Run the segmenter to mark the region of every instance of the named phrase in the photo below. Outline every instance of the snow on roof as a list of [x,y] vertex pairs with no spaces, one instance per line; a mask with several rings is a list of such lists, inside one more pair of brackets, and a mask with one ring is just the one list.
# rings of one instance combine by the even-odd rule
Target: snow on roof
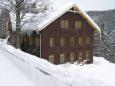
[[79,12],[80,10],[80,13],[86,20],[93,28],[100,32],[101,31],[99,27],[91,18],[92,17],[89,17],[87,13],[81,9],[80,8],[77,4],[76,7],[78,10]]
[[[86,13],[87,12],[85,12],[81,9],[79,9],[81,8],[72,1],[68,1],[67,3],[67,0],[55,0],[52,5],[52,7],[53,9],[48,10],[44,13],[36,14],[31,13],[27,13],[21,23],[22,29],[22,31],[31,31],[35,30],[39,32],[40,31],[46,27],[62,15],[68,11],[73,7],[76,7],[77,9],[80,13],[87,21],[95,30],[96,28],[96,31],[100,31],[100,29],[96,24]],[[10,13],[12,25],[13,29],[15,29],[15,14],[11,13]]]

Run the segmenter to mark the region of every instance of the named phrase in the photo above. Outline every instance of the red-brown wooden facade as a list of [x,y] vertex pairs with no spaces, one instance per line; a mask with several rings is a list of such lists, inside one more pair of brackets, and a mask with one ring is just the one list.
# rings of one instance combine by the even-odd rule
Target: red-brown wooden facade
[[[70,62],[70,53],[73,52],[75,53],[75,56],[74,61],[77,61],[79,56],[79,52],[83,52],[83,54],[82,61],[86,59],[86,52],[89,51],[90,53],[88,59],[89,57],[89,62],[92,62],[93,60],[93,36],[94,32],[92,28],[79,14],[75,14],[71,12],[68,12],[66,13],[52,23],[44,29],[41,32],[41,57],[43,57],[43,58],[48,60],[49,55],[54,54],[55,56],[54,64],[55,62],[55,64],[59,64],[60,63],[59,61],[60,53],[64,53],[65,55],[65,62]],[[68,25],[69,27],[67,29],[63,28],[61,28],[61,20],[68,20]],[[75,26],[75,21],[81,21],[82,23],[82,28],[80,29],[76,29]],[[55,43],[54,47],[50,47],[49,44],[49,38],[55,38]],[[60,46],[60,38],[63,37],[65,38],[65,46]],[[74,46],[71,46],[70,43],[70,38],[73,37],[75,38],[75,42]],[[78,44],[79,37],[82,37],[83,39],[83,44],[81,45]],[[91,38],[90,39],[90,43],[88,45],[87,42],[87,37]]]
[[[70,62],[76,62],[74,61],[83,62],[84,60],[88,62],[88,63],[92,63],[93,61],[93,45],[94,29],[86,20],[84,17],[82,17],[80,13],[67,11],[67,12],[58,18],[53,22],[39,32],[39,34],[36,34],[35,30],[31,36],[26,35],[22,35],[22,50],[33,54],[41,58],[43,58],[47,60],[49,60],[50,55],[52,57],[53,55],[53,62],[51,61],[49,61],[55,64],[59,64],[63,62],[60,62],[60,58],[61,56],[63,57],[64,55],[64,62],[62,63]],[[61,25],[61,21],[64,20],[68,21],[68,28],[62,28]],[[76,21],[80,21],[81,23],[81,28],[75,28],[75,23]],[[51,48],[49,40],[50,38],[54,38],[54,43],[52,47]],[[60,43],[60,39],[63,38],[65,39],[65,43],[64,46],[61,46]],[[71,53],[74,53],[71,55],[74,55],[73,61],[71,61],[71,57],[70,59]],[[82,38],[82,44],[79,44],[79,39]],[[74,41],[74,42],[71,46],[71,37]],[[32,53],[35,49],[36,50],[35,53]],[[29,46],[32,49],[28,50]],[[82,57],[81,55],[82,52]]]

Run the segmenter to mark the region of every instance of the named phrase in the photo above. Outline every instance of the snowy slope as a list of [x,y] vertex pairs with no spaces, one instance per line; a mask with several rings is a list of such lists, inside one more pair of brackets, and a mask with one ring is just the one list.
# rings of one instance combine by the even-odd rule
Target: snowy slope
[[[16,49],[13,47],[4,43],[0,43],[0,64],[0,68],[4,66],[5,65],[1,63],[5,63],[5,60],[7,64],[7,60],[11,63],[15,64],[15,66],[18,70],[19,73],[21,71],[23,77],[25,76],[29,81],[30,79],[30,83],[34,83],[36,86],[40,85],[38,86],[114,86],[114,82],[115,80],[114,76],[115,70],[115,64],[113,64],[107,61],[101,57],[94,57],[94,63],[92,64],[80,66],[81,65],[72,64],[66,63],[68,64],[59,65],[55,65],[51,64],[45,60],[38,58],[29,54],[25,53],[18,49]],[[1,85],[5,83],[6,82],[1,83],[3,80],[3,78],[5,82],[6,80],[9,82],[11,81],[6,79],[5,79],[3,74],[0,70],[0,86],[8,86],[6,85]],[[16,75],[18,74],[14,73],[13,72],[14,76],[18,76]],[[19,86],[17,85],[9,85],[12,86]],[[7,58],[6,59],[1,58],[1,56],[5,58]],[[9,72],[12,70],[6,70]],[[26,86],[31,86],[29,85],[25,85]],[[8,76],[12,78],[14,77]],[[1,61],[3,59],[4,61]],[[8,65],[7,65],[8,67],[10,66]],[[28,78],[26,77],[27,75],[28,77]],[[23,85],[21,85],[21,86],[25,86]],[[4,69],[3,72],[5,71]],[[18,81],[17,83],[19,83]]]
[[[53,85],[58,86],[66,86],[63,82],[53,77],[48,73],[44,71],[42,67],[39,67],[35,66],[33,61],[37,60],[36,59],[32,61],[32,59],[28,57],[31,57],[31,55],[29,56],[28,54],[24,53],[19,50],[17,50],[11,46],[7,46],[6,44],[2,43],[0,43],[0,67],[2,71],[0,71],[0,86],[39,86],[37,85],[42,86],[55,86]],[[26,57],[28,58],[25,58]]]
[[3,52],[5,51],[0,48],[0,86],[34,86],[36,85],[32,82],[33,81],[29,79],[28,76],[27,76],[22,73],[22,71],[21,71],[8,59],[10,58],[9,54],[8,54],[5,52]]

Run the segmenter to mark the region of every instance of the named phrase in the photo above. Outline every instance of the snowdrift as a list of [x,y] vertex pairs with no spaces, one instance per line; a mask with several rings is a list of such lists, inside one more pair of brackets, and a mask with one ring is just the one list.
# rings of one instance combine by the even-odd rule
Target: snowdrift
[[93,64],[85,65],[79,66],[81,65],[71,64],[69,63],[61,65],[54,65],[45,60],[29,54],[21,51],[22,50],[16,49],[10,45],[8,45],[4,42],[3,42],[1,43],[0,44],[0,48],[4,50],[5,52],[9,54],[9,57],[6,57],[11,60],[11,62],[15,65],[21,70],[22,70],[24,74],[25,74],[38,86],[38,85],[41,86],[60,86],[114,86],[114,81],[115,81],[114,77],[115,69],[115,64],[113,64],[107,61],[104,58],[100,57],[94,57],[94,61]]

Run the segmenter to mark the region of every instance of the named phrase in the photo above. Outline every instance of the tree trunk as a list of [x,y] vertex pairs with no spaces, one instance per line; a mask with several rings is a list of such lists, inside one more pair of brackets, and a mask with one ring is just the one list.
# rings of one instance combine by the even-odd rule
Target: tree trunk
[[17,2],[16,0],[16,48],[21,48],[21,34],[20,36],[21,28],[21,20],[20,16],[21,10],[20,9],[21,5],[18,0]]
[[16,21],[16,48],[21,48],[21,36],[20,31],[21,33],[20,20],[20,13],[18,14],[17,12],[16,18],[17,16]]
[[16,32],[16,40],[15,38],[16,42],[16,48],[21,48],[21,37],[20,33]]

